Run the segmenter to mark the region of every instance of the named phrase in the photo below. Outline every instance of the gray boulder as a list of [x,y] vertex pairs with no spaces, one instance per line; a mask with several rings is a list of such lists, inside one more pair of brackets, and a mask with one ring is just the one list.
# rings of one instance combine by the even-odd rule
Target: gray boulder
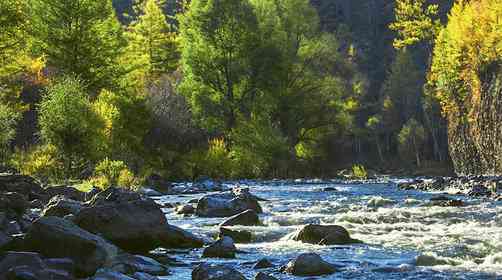
[[250,243],[252,240],[252,233],[247,231],[241,231],[233,230],[222,227],[220,227],[219,233],[218,237],[221,239],[225,236],[231,237],[236,243]]
[[212,265],[204,263],[194,268],[192,272],[192,280],[246,280],[246,278],[238,271],[233,268],[223,265]]
[[113,260],[113,264],[109,267],[114,271],[120,272],[124,274],[131,275],[137,272],[144,273],[151,275],[166,276],[169,272],[167,267],[155,260],[146,256],[126,254],[122,254]]
[[73,187],[67,186],[50,186],[52,187],[47,187],[45,190],[51,198],[52,197],[59,196],[63,196],[71,200],[80,201],[85,201],[86,196],[86,192],[82,192],[77,189]]
[[233,216],[228,219],[221,224],[220,226],[234,226],[238,225],[249,226],[255,226],[260,225],[260,222],[259,217],[256,211],[250,209]]
[[196,214],[201,217],[230,217],[248,210],[253,210],[259,214],[263,212],[257,198],[249,193],[248,189],[235,189],[231,192],[213,194],[207,195],[199,199],[196,210]]
[[304,243],[326,245],[343,245],[357,243],[361,243],[361,241],[351,238],[349,232],[344,228],[340,226],[336,225],[318,225],[310,224],[303,227],[294,234],[293,240],[300,241]]
[[203,250],[203,257],[208,258],[235,258],[236,252],[237,250],[235,246],[234,242],[231,237],[224,236],[223,238],[218,240],[214,243]]
[[178,227],[171,225],[166,225],[163,231],[158,235],[159,243],[162,247],[167,248],[177,248],[181,249],[194,248],[200,248],[204,246],[204,240],[189,232]]
[[176,208],[176,213],[182,215],[191,215],[195,214],[196,209],[195,208],[195,207],[189,204],[185,204],[187,205],[182,205]]
[[337,271],[335,266],[325,261],[318,255],[314,253],[307,253],[299,256],[295,259],[289,262],[285,268],[285,272],[297,276],[318,276],[332,274]]
[[81,201],[73,200],[61,195],[56,196],[51,198],[49,202],[44,209],[41,216],[51,216],[64,217],[70,214],[77,215],[84,206]]
[[38,252],[47,257],[52,258],[71,258],[75,263],[76,275],[82,277],[92,276],[97,269],[111,263],[113,259],[117,256],[119,249],[102,238],[80,228],[74,224],[62,218],[52,217],[43,217],[35,221],[25,238],[25,246],[31,251]]

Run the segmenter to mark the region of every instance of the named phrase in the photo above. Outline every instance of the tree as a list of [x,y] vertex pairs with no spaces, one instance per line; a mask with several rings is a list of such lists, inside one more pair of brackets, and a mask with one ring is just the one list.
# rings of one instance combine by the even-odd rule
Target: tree
[[179,57],[177,37],[172,27],[168,24],[167,19],[161,8],[163,3],[159,0],[145,0],[136,4],[136,8],[139,15],[137,19],[130,24],[127,36],[129,41],[128,54],[127,58],[129,63],[137,63],[141,72],[151,78],[155,78],[163,74],[172,72],[177,69]]
[[412,118],[403,126],[398,136],[400,154],[405,158],[409,158],[410,155],[415,157],[417,166],[420,167],[421,165],[421,160],[420,153],[425,140],[425,131],[422,125]]
[[32,31],[34,39],[34,52],[47,57],[48,66],[53,67],[58,73],[78,76],[95,97],[101,88],[114,89],[119,86],[119,80],[126,72],[122,65],[118,63],[118,58],[122,53],[125,42],[123,36],[121,27],[116,17],[110,0],[95,1],[81,0],[30,0],[32,13]]
[[4,162],[9,149],[9,145],[15,136],[16,130],[16,126],[17,122],[20,118],[20,114],[7,105],[0,104],[0,161]]
[[80,167],[77,164],[98,158],[101,151],[98,147],[102,146],[103,137],[100,132],[103,131],[104,125],[103,121],[93,109],[87,93],[85,91],[81,80],[70,77],[64,77],[49,87],[40,104],[39,111],[39,119],[40,131],[42,139],[45,143],[55,146],[59,155],[65,163],[66,171],[66,176],[72,176],[74,171]]
[[182,61],[184,78],[181,87],[182,93],[186,95],[192,106],[194,114],[200,119],[205,127],[213,131],[229,131],[235,126],[238,115],[249,114],[252,104],[261,93],[260,88],[260,79],[265,80],[264,72],[260,71],[264,65],[258,37],[258,22],[252,6],[248,0],[208,0],[206,1],[192,1],[188,12],[180,18],[180,24],[181,42],[183,46]]

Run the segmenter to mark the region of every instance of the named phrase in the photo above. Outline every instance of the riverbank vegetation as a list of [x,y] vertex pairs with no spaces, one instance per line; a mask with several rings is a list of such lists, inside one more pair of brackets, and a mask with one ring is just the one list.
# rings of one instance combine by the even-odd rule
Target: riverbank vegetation
[[[447,124],[462,103],[478,100],[468,92],[482,89],[480,72],[499,61],[501,35],[494,20],[500,15],[500,4],[489,0],[472,3],[457,2],[447,20],[452,1],[438,5],[424,1],[398,0],[391,10],[379,14],[359,0],[348,5],[327,1],[212,0],[191,2],[154,0],[129,1],[1,0],[0,5],[0,157],[5,168],[10,167],[51,184],[74,178],[98,185],[121,184],[130,185],[155,173],[173,180],[195,179],[206,176],[217,178],[253,178],[335,176],[340,169],[363,171],[365,175],[376,172],[404,172],[408,170],[450,170]],[[472,29],[461,24],[473,11],[484,16]],[[473,105],[461,116],[472,116],[478,107]],[[453,88],[465,89],[452,95]],[[453,157],[456,168],[458,156]]]

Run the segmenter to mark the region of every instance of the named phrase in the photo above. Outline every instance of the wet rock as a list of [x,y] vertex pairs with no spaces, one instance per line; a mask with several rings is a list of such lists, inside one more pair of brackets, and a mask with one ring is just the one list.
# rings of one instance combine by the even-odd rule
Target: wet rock
[[457,265],[457,264],[451,261],[444,258],[439,257],[431,255],[427,255],[423,254],[416,257],[415,261],[416,266],[427,266],[446,265]]
[[72,275],[75,271],[75,264],[73,260],[68,258],[50,258],[44,260],[45,264],[51,269],[57,270],[70,272]]
[[95,275],[94,277],[90,278],[90,280],[137,280],[119,272],[108,269],[100,269]]
[[430,200],[432,206],[449,207],[461,207],[465,206],[463,201],[461,200],[454,199],[446,196],[438,196],[430,199]]
[[264,259],[261,259],[255,264],[253,268],[256,269],[262,269],[274,267],[274,265],[266,258],[262,258]]
[[289,262],[283,271],[296,276],[318,276],[332,274],[337,271],[335,265],[329,263],[325,261],[318,255],[314,253],[307,253],[299,256],[295,259]]
[[158,277],[153,276],[147,273],[141,272],[136,272],[131,276],[137,280],[158,280]]
[[6,226],[4,230],[4,233],[8,234],[6,235],[11,235],[22,234],[22,230],[21,227],[17,221],[10,221]]
[[42,260],[42,257],[38,253],[28,252],[6,252],[2,257],[0,263],[0,279],[2,279],[2,276],[6,276],[1,273],[5,273],[9,270],[18,266],[25,266],[29,267],[33,270],[42,270],[47,268],[45,264]]
[[8,243],[9,244],[11,242],[12,238],[8,235],[0,231],[0,251],[2,251],[2,248],[6,247]]
[[69,221],[56,217],[43,217],[35,221],[25,238],[25,243],[29,250],[38,252],[49,258],[71,258],[75,263],[76,275],[84,277],[93,275],[97,269],[111,262],[111,260],[117,256],[118,248],[98,236],[85,231]]
[[396,201],[389,199],[388,199],[381,197],[372,197],[368,202],[368,207],[376,208],[381,207],[392,205],[396,203]]
[[264,273],[263,272],[259,272],[255,277],[255,280],[278,280],[278,279],[274,277]]
[[196,212],[197,215],[203,217],[230,217],[248,210],[253,210],[258,214],[262,213],[262,209],[256,197],[250,194],[248,189],[243,190],[238,189],[227,193],[213,194],[202,197],[198,202]]
[[236,252],[237,250],[235,246],[234,242],[231,237],[225,236],[224,237],[218,240],[214,243],[208,247],[206,247],[203,251],[203,257],[208,258],[235,258]]
[[185,204],[187,205],[183,205],[176,208],[176,213],[182,215],[191,215],[195,214],[196,209],[195,208],[195,207],[189,204]]
[[83,207],[82,201],[73,200],[61,195],[56,195],[58,196],[53,197],[46,206],[42,213],[42,216],[51,216],[64,217],[70,214],[77,215]]
[[195,198],[190,200],[186,203],[189,204],[194,204],[198,203],[198,200],[200,199]]
[[150,275],[154,275],[163,276],[167,275],[169,272],[168,268],[154,259],[144,256],[138,255],[122,254],[115,258],[111,266],[112,270],[126,274],[131,275],[137,272],[146,273]]
[[138,192],[143,195],[150,197],[151,197],[161,196],[165,194],[163,194],[153,189],[149,188],[143,187]]
[[195,268],[192,272],[192,280],[246,280],[246,278],[238,271],[233,268],[223,265],[214,265],[203,263]]
[[318,225],[310,224],[303,227],[295,233],[292,240],[299,241],[306,243],[325,245],[343,245],[357,243],[362,243],[361,241],[351,238],[349,232],[344,228],[340,226],[336,225]]
[[166,225],[161,233],[159,233],[158,238],[160,242],[161,247],[168,248],[200,248],[204,246],[204,242],[202,239],[187,231],[172,225]]
[[325,192],[337,192],[338,190],[334,187],[327,187],[322,190]]
[[15,192],[3,192],[5,193],[0,193],[0,211],[7,213],[12,213],[19,216],[23,214],[30,205],[31,204],[27,201],[25,196],[19,193]]
[[52,186],[45,189],[45,190],[49,195],[51,197],[59,196],[63,196],[71,200],[78,201],[85,201],[86,194],[73,187],[67,186]]
[[234,226],[238,225],[247,226],[255,226],[260,225],[260,222],[258,214],[253,210],[247,210],[243,212],[233,216],[227,219],[227,220],[220,224],[220,226]]
[[252,233],[247,231],[242,231],[232,230],[222,227],[220,227],[219,235],[217,236],[221,239],[225,236],[231,237],[236,243],[250,243],[252,240]]
[[45,191],[34,178],[27,176],[22,175],[0,174],[0,192],[14,192],[23,195],[27,200],[31,201],[35,199],[41,199],[46,201],[48,195]]

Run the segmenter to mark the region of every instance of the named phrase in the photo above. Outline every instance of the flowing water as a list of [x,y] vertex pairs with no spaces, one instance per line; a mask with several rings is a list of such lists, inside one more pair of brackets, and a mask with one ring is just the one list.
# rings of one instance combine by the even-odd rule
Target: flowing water
[[[458,197],[466,202],[466,207],[442,207],[426,205],[430,198],[438,194],[399,190],[394,183],[374,184],[338,184],[333,182],[299,181],[274,181],[270,182],[248,182],[240,185],[249,187],[252,193],[269,201],[261,202],[264,212],[260,217],[264,225],[255,227],[232,227],[238,230],[248,230],[255,235],[256,242],[249,244],[237,244],[238,249],[243,251],[234,260],[201,259],[201,249],[174,255],[179,260],[189,264],[195,264],[206,261],[233,265],[249,279],[254,279],[256,271],[252,269],[253,263],[265,256],[279,267],[301,253],[316,252],[328,261],[343,267],[339,273],[313,279],[502,279],[502,221],[498,215],[502,210],[502,203],[489,200]],[[365,242],[361,245],[339,246],[322,246],[305,244],[290,240],[288,235],[308,223],[341,225],[348,229],[352,236]],[[204,236],[212,236],[217,233],[219,224],[224,218],[184,217],[176,214],[170,209],[165,209],[169,223]],[[191,279],[191,267],[173,268],[173,274],[163,279]],[[203,195],[167,196],[158,199],[163,202],[185,202]],[[280,273],[277,268],[268,271],[278,279],[303,279]],[[327,187],[334,187],[339,191],[333,192],[322,191]]]

